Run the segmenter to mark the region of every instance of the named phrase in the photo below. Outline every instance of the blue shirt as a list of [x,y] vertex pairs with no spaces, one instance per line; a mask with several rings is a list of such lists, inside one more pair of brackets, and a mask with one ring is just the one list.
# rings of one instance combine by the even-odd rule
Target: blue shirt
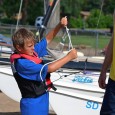
[[[40,76],[40,72],[43,65],[41,64],[36,64],[33,62],[27,59],[18,59],[15,68],[16,66],[16,69],[19,75],[23,77],[24,78],[32,80],[36,80],[41,81]],[[39,55],[37,56],[42,57],[47,54],[47,49],[46,51],[47,43],[47,42],[45,38],[43,39],[42,39],[39,43],[35,44],[35,52]],[[46,67],[45,65],[42,71],[42,79],[44,80],[46,76],[48,68],[47,64]]]
[[[20,102],[21,114],[22,115],[48,115],[49,105],[49,94],[47,91],[46,93],[36,98],[22,98]],[[27,79],[41,81],[40,77],[40,73],[41,69],[43,66],[42,64],[36,64],[33,62],[27,59],[18,59],[16,63],[15,67],[20,76]],[[35,52],[37,52],[38,56],[41,57],[42,57],[47,54],[47,49],[46,51],[47,46],[47,42],[45,38],[43,39],[39,42],[40,43],[35,44]],[[46,66],[48,65],[44,66],[42,73],[42,79],[44,80],[46,76],[48,70],[48,66]]]

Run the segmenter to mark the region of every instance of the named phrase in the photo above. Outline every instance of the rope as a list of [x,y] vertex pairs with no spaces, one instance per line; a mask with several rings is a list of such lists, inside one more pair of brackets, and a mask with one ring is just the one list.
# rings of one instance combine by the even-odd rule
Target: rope
[[97,55],[97,51],[98,43],[98,36],[99,38],[98,33],[97,31],[100,20],[101,15],[102,13],[104,2],[104,0],[102,0],[102,2],[100,12],[99,17],[97,21],[96,32],[96,46],[95,51],[95,55]]
[[[65,26],[66,32],[68,36],[69,40],[69,44],[72,49],[73,49],[73,45],[72,44],[70,35],[69,30],[67,26]],[[43,68],[47,65],[56,61],[60,59],[61,58],[58,59],[53,61],[45,64],[43,65],[40,71],[40,76],[42,83],[43,81],[42,74]],[[53,9],[52,13],[50,17],[51,19],[51,17],[54,13],[56,7],[59,1],[60,0],[57,0],[56,4]]]
[[43,83],[42,72],[45,66],[58,60],[60,59],[58,59],[53,61],[52,61],[43,65],[40,71],[40,78]]
[[19,17],[21,14],[21,12],[23,0],[21,0],[19,11],[17,20],[16,29],[17,30],[18,29],[19,21]]
[[97,23],[96,30],[98,27],[101,15],[103,10],[104,0],[102,0],[101,8],[99,16]]
[[67,26],[65,26],[68,37],[69,41],[70,48],[74,49],[73,48],[73,45],[72,44],[70,35],[69,30]]

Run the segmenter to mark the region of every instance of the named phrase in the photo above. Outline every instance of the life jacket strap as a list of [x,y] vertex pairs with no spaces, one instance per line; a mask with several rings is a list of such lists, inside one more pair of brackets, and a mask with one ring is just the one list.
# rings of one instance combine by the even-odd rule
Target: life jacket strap
[[55,92],[57,89],[57,87],[56,89],[53,83],[52,84],[50,77],[46,77],[46,88],[48,91],[52,88]]

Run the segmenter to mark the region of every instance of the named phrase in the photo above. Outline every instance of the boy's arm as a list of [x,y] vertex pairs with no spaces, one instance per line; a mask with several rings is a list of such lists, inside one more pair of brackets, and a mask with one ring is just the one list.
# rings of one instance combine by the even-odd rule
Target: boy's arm
[[60,59],[53,62],[48,65],[48,72],[50,73],[55,71],[62,67],[63,65],[72,60],[76,58],[77,58],[77,53],[76,49],[72,49],[67,55]]
[[67,18],[65,17],[63,18],[62,18],[58,25],[46,35],[47,44],[48,42],[49,44],[56,35],[59,31],[60,29],[67,25]]

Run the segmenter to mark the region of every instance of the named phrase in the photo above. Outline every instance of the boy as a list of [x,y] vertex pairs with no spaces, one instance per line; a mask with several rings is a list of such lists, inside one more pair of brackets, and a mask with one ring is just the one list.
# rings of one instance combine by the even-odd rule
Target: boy
[[[42,60],[40,58],[47,54],[47,49],[46,51],[47,45],[47,44],[51,42],[51,41],[56,35],[61,28],[67,25],[67,18],[65,17],[63,18],[62,18],[59,24],[50,32],[46,35],[46,38],[43,38],[40,42],[35,44],[35,41],[34,36],[32,32],[24,28],[22,28],[16,31],[12,37],[13,45],[17,53],[12,54],[11,57],[11,63],[14,63],[14,66],[12,66],[12,71],[13,69],[14,76],[17,82],[22,95],[22,98],[20,102],[21,115],[48,115],[49,109],[49,94],[47,90],[50,88],[46,88],[45,80],[48,78],[49,80],[49,73],[56,71],[58,69],[68,62],[76,58],[77,57],[77,53],[75,49],[73,49],[64,57],[60,59],[45,66],[44,67],[41,74],[42,76],[41,78],[40,73],[43,66]],[[51,86],[52,88],[52,84],[48,84]]]

